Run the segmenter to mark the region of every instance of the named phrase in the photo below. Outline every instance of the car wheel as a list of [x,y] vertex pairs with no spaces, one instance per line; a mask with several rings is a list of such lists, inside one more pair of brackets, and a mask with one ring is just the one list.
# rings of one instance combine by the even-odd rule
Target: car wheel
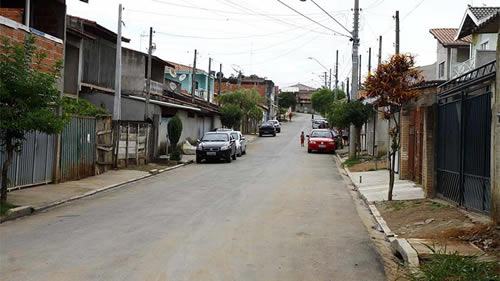
[[225,159],[227,163],[231,163],[232,159],[231,155],[230,154],[225,158],[227,159]]
[[276,133],[273,133],[273,137],[277,136],[276,135]]
[[245,150],[242,151],[242,155],[246,155],[246,147]]
[[262,137],[262,133],[259,133],[259,137]]
[[241,157],[243,153],[242,150],[242,148],[240,148],[238,153],[237,156],[237,157]]
[[196,159],[196,163],[199,163],[197,164],[201,163],[202,159],[201,158],[197,156]]
[[308,149],[308,153],[312,153],[312,150],[310,149]]
[[232,160],[236,160],[237,159],[237,155],[236,152],[231,156],[232,158]]

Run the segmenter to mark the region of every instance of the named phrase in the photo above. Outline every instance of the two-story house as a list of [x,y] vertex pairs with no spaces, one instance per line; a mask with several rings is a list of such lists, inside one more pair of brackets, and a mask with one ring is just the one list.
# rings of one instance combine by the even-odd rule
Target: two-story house
[[454,75],[453,70],[460,64],[468,60],[470,56],[470,50],[471,36],[466,36],[460,39],[456,39],[457,28],[435,28],[430,30],[430,32],[437,41],[437,53],[435,69],[435,78],[439,80],[446,80],[451,79]]
[[176,81],[181,84],[181,89],[183,92],[191,94],[192,92],[193,80],[194,78],[194,92],[194,96],[210,102],[214,103],[214,89],[215,83],[214,72],[209,73],[201,69],[196,69],[196,72],[193,76],[193,67],[173,62],[168,62],[175,67],[169,69],[165,73],[165,79]]
[[488,30],[487,33],[479,33],[475,31],[481,26],[489,26],[494,25],[494,21],[500,9],[500,7],[469,7],[466,11],[461,23],[455,35],[455,39],[462,40],[465,38],[470,38],[470,58],[462,63],[455,66],[453,70],[453,78],[472,70],[494,60],[497,46],[498,30]]

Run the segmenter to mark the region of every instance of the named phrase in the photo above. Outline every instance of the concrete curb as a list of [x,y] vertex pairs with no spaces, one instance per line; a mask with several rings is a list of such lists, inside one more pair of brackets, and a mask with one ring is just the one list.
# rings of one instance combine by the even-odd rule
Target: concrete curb
[[[397,238],[397,236],[389,227],[386,222],[381,215],[375,204],[371,203],[367,199],[358,189],[357,185],[354,183],[352,175],[349,170],[349,169],[341,166],[346,173],[350,180],[352,185],[357,188],[354,189],[367,205],[374,219],[383,232],[385,237],[387,241],[389,241],[392,249],[395,253],[399,253],[405,262],[411,269],[419,268],[419,261],[418,254],[414,248],[410,244],[407,239],[401,238]],[[342,163],[341,158],[336,154],[336,158],[340,166]]]
[[[106,186],[102,188],[90,191],[85,193],[61,200],[49,203],[45,205],[38,207],[25,206],[19,207],[12,209],[7,212],[13,211],[19,209],[19,211],[16,211],[16,215],[9,216],[9,212],[4,218],[0,219],[0,223],[7,221],[13,220],[21,217],[33,214],[67,203],[80,199],[82,199],[105,191],[123,186],[127,184],[151,177],[159,174],[165,172],[186,166],[195,162],[193,160],[189,160],[188,162],[180,164],[174,166],[159,170],[155,173],[132,179],[122,182]],[[27,211],[29,208],[29,212]]]

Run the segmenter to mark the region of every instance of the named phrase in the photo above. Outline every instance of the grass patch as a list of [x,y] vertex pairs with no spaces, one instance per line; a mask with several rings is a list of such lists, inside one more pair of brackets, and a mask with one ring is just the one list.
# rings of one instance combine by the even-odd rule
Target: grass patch
[[9,203],[0,203],[0,215],[5,215],[9,209],[11,209],[16,207],[18,207]]
[[494,281],[499,281],[500,277],[498,273],[498,266],[496,262],[490,261],[482,261],[477,258],[479,257],[471,257],[461,256],[457,253],[446,254],[445,251],[441,252],[437,252],[433,250],[434,254],[430,260],[423,263],[420,267],[418,271],[414,272],[408,273],[408,279],[412,281]]
[[344,161],[343,165],[347,167],[351,167],[357,164],[361,163],[361,159],[357,157],[351,157]]

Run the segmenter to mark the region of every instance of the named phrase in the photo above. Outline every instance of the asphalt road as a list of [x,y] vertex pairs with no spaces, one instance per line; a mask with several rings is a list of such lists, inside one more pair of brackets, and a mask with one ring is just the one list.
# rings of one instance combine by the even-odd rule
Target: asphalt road
[[292,123],[283,125],[282,133],[275,137],[260,138],[248,148],[248,154],[230,164],[195,164],[156,176],[127,186],[16,221],[0,224],[0,280],[207,280],[247,280],[278,281],[306,280],[370,281],[385,280],[383,267],[346,187],[330,155],[308,154],[299,144],[299,131],[310,129],[310,115],[298,115]]

